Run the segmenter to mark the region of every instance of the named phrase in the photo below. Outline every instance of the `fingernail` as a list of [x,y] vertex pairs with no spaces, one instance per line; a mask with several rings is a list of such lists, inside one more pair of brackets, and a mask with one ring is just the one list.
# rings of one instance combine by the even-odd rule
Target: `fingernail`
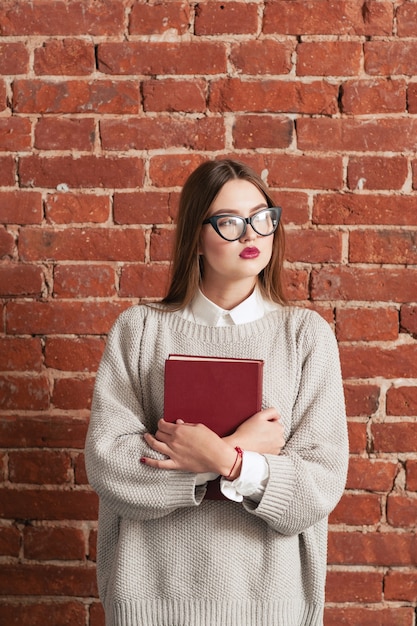
[[141,457],[140,460],[141,463],[146,464],[146,459],[145,457]]

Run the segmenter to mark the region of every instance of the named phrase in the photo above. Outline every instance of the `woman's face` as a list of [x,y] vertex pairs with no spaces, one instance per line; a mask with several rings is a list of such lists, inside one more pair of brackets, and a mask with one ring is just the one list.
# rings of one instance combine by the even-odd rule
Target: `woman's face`
[[[226,287],[240,280],[245,289],[249,290],[255,285],[257,276],[267,265],[272,255],[274,234],[264,236],[258,235],[247,223],[246,232],[236,241],[226,241],[216,232],[211,224],[206,224],[202,226],[199,251],[202,256],[204,269],[203,287],[219,288]],[[224,214],[237,215],[245,218],[250,217],[261,209],[266,208],[268,204],[264,196],[255,185],[246,180],[234,179],[225,183],[210,207],[209,217]]]

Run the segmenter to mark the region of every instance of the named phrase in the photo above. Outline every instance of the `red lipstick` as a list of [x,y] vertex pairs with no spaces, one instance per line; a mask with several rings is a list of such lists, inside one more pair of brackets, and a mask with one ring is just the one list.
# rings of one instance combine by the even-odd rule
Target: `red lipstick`
[[255,247],[246,247],[240,254],[239,256],[243,259],[253,259],[258,257],[260,253],[259,249]]

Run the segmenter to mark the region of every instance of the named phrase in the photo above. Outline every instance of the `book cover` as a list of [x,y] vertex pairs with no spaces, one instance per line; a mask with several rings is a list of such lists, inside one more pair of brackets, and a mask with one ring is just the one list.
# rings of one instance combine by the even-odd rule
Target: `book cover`
[[[191,423],[202,423],[222,437],[233,433],[240,424],[262,408],[262,386],[263,360],[181,355],[173,355],[168,356],[165,365],[164,420],[174,422],[178,419]],[[218,485],[214,488],[215,481],[210,481],[206,497],[212,499],[224,498],[220,492]]]

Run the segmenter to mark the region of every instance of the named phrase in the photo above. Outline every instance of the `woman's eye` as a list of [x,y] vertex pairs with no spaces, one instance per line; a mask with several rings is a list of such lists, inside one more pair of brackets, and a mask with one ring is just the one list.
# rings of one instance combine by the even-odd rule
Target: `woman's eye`
[[222,218],[218,221],[219,225],[220,226],[225,227],[229,227],[236,226],[237,222],[237,221],[235,218],[231,217],[226,217]]

